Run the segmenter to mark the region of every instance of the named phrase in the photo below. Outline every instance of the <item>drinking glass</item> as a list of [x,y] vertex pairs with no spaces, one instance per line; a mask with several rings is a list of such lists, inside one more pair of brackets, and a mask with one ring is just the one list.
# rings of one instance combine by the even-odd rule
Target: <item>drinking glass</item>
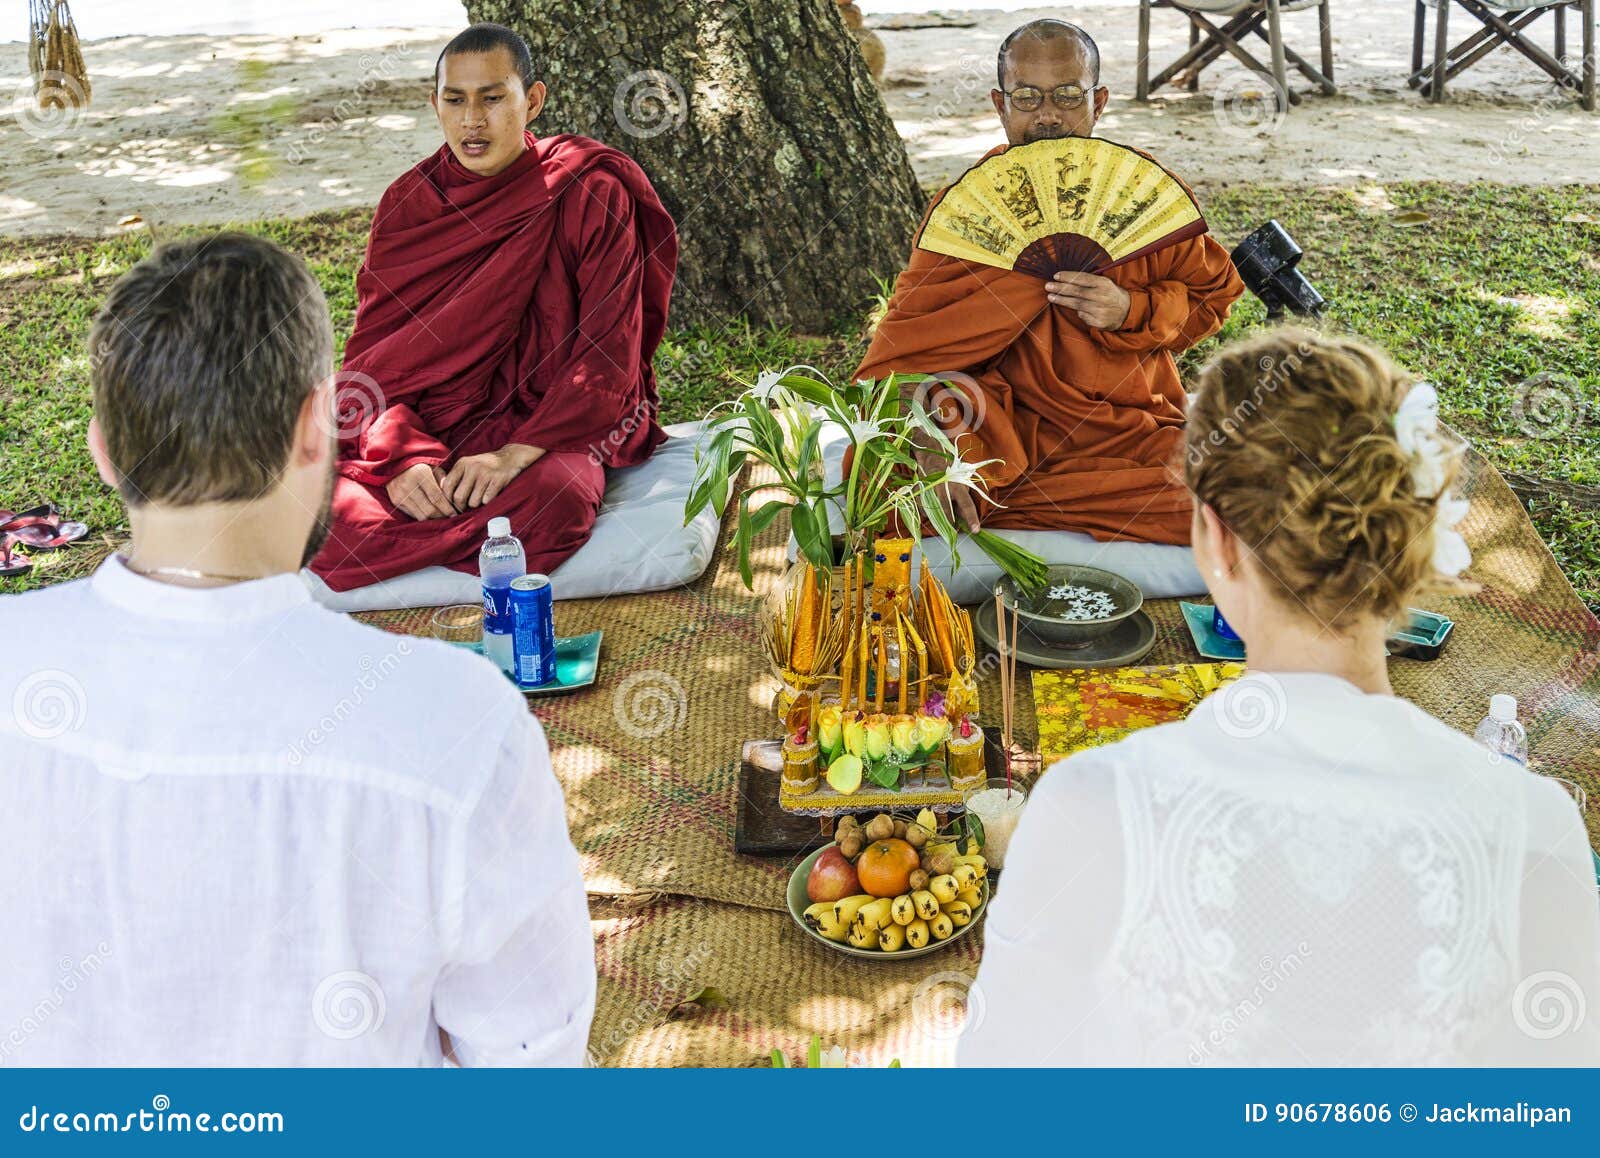
[[438,609],[432,618],[431,631],[433,638],[478,652],[482,652],[483,616],[482,604],[463,604]]

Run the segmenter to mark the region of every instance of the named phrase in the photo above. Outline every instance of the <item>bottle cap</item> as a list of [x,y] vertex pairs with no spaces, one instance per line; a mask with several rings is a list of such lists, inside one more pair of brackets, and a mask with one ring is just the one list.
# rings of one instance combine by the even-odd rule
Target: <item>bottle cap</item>
[[1491,697],[1490,710],[1490,716],[1497,721],[1504,723],[1514,721],[1517,716],[1517,700],[1515,696],[1508,694],[1496,694]]
[[505,517],[496,517],[489,520],[487,528],[489,537],[508,537],[512,534],[509,518]]

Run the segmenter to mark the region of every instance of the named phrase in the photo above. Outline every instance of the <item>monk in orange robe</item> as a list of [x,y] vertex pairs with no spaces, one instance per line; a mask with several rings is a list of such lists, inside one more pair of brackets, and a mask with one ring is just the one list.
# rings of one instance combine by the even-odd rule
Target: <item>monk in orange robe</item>
[[[981,471],[995,503],[975,502],[966,488],[950,487],[954,516],[969,527],[1078,530],[1100,538],[1188,544],[1191,509],[1187,491],[1173,469],[1182,444],[1186,399],[1173,355],[1217,332],[1244,288],[1227,252],[1207,234],[1110,269],[1106,275],[1059,273],[1049,280],[914,249],[856,378],[879,378],[891,372],[945,374],[946,385],[924,395],[968,462],[999,459]],[[990,152],[1045,138],[1090,135],[1109,95],[1099,83],[1099,50],[1083,30],[1060,21],[1041,19],[1016,30],[1002,45],[999,59],[1000,87],[991,94],[1010,143]],[[917,450],[924,467],[938,469],[947,461],[927,446]]]

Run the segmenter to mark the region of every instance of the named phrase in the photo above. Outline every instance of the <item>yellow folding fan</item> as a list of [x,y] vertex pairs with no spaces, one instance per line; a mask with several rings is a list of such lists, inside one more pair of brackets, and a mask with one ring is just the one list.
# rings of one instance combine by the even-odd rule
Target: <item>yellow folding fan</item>
[[1068,137],[1015,146],[972,167],[943,192],[916,238],[915,245],[940,254],[1047,278],[1059,271],[1099,272],[1207,232],[1207,225],[1190,192],[1160,165],[1123,145],[1099,139]]

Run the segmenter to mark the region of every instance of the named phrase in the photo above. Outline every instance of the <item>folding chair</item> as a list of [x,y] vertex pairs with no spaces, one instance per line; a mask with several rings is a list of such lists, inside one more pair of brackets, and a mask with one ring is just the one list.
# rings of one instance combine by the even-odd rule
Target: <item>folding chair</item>
[[[1297,105],[1301,98],[1288,87],[1287,66],[1292,64],[1325,94],[1335,93],[1329,0],[1140,0],[1136,100],[1147,101],[1150,93],[1166,84],[1182,82],[1189,91],[1197,91],[1201,71],[1227,52],[1251,70],[1272,77],[1277,100]],[[1189,22],[1189,50],[1152,79],[1149,75],[1149,38],[1151,9],[1170,8],[1183,14]],[[1313,7],[1319,9],[1321,52],[1320,72],[1283,43],[1280,14]],[[1267,42],[1271,53],[1271,67],[1266,66],[1244,48],[1242,42],[1252,33]],[[1212,18],[1226,21],[1219,26]]]
[[[1484,26],[1452,48],[1448,46],[1447,29],[1451,0],[1416,0],[1411,84],[1435,103],[1443,99],[1446,83],[1503,44],[1517,50],[1550,75],[1558,85],[1579,92],[1585,110],[1596,110],[1595,0],[1453,0]],[[1566,9],[1577,9],[1582,23],[1582,47],[1581,75],[1566,63]],[[1526,29],[1547,12],[1555,16],[1555,51],[1554,56],[1527,37]],[[1424,64],[1427,8],[1436,8],[1433,63]]]

